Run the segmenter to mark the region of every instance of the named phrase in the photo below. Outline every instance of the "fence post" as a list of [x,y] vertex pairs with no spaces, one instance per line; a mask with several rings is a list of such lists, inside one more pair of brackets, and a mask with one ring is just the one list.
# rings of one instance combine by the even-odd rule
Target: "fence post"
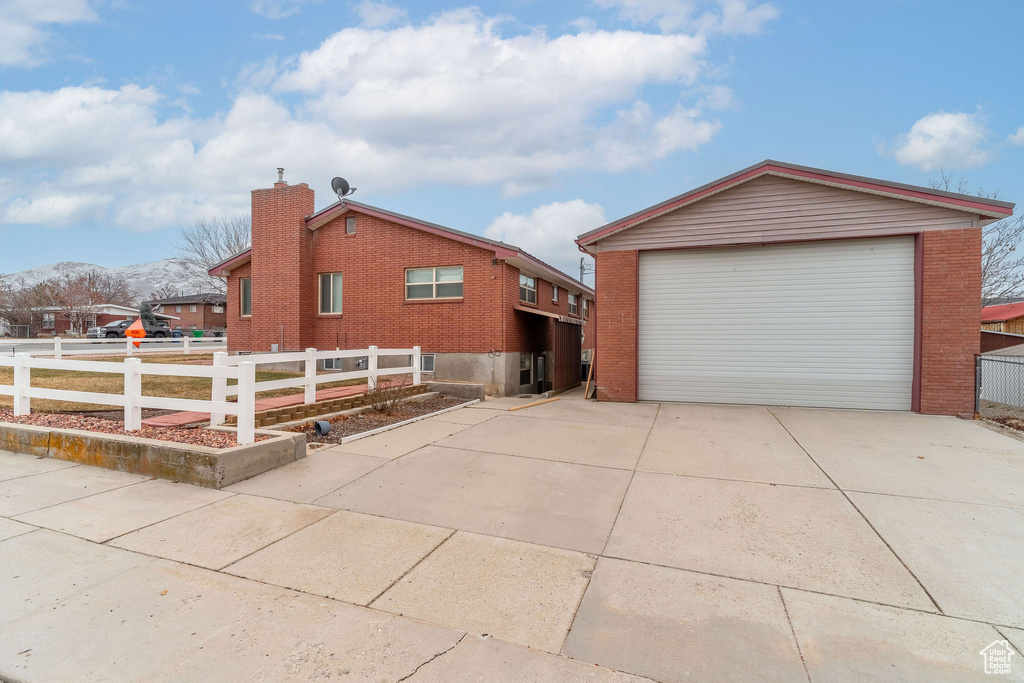
[[139,404],[142,395],[141,380],[141,360],[136,358],[126,358],[124,373],[124,397],[125,401],[124,416],[124,431],[135,431],[141,429],[141,408]]
[[190,350],[191,338],[187,337],[183,337],[183,351],[184,355],[190,355]]
[[413,363],[413,386],[421,384],[421,346],[414,346],[412,359]]
[[14,385],[13,408],[15,416],[20,416],[29,415],[31,411],[30,404],[30,398],[26,395],[27,390],[30,386],[30,367],[29,363],[31,356],[26,353],[17,353],[15,356],[14,373],[14,377],[13,381]]
[[316,348],[306,348],[305,368],[304,397],[304,403],[308,404],[316,402]]
[[980,414],[981,410],[982,378],[983,380],[982,361],[982,355],[976,355],[976,381],[975,404],[975,413]]
[[239,369],[237,402],[239,412],[237,418],[237,431],[236,440],[238,445],[252,444],[255,440],[255,363],[245,361],[238,364]]
[[[212,401],[222,402],[226,401],[227,395],[227,377],[215,377],[212,379],[211,398]],[[213,367],[227,367],[227,360],[228,354],[225,352],[214,352],[212,363]],[[225,414],[222,412],[211,412],[210,426],[217,426],[225,423]]]
[[131,338],[126,338],[126,353],[130,358],[133,354],[133,344]]
[[372,345],[368,347],[367,380],[367,391],[375,391],[377,384],[377,354],[378,346]]
[[54,338],[54,358],[58,360],[62,358],[62,338],[58,336]]

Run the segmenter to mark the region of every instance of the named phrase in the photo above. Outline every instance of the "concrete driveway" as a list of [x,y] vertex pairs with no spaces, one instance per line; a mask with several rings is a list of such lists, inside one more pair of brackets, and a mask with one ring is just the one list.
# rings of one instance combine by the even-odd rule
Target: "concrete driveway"
[[[773,680],[987,680],[982,649],[1004,639],[1014,652],[1024,646],[1024,443],[973,422],[914,414],[687,404],[599,404],[572,397],[510,413],[523,399],[497,399],[329,450],[218,492],[23,455],[0,454],[0,556],[0,680],[280,680],[482,681]],[[1024,680],[1024,657],[1012,655],[1010,680]]]

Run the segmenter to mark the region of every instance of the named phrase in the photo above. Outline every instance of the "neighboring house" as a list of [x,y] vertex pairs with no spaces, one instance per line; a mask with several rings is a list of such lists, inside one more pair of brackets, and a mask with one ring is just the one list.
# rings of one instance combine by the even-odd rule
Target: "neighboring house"
[[280,181],[271,188],[252,192],[252,248],[212,268],[210,274],[227,278],[229,351],[236,352],[341,348],[408,348],[419,344],[424,355],[423,368],[435,379],[485,383],[490,393],[511,394],[569,387],[580,382],[581,337],[592,341],[593,290],[516,247],[352,201],[337,202],[314,214],[314,192],[304,183],[293,186]]
[[1017,334],[1024,334],[1024,302],[1012,303],[988,306],[982,309],[981,322],[981,330]]
[[148,302],[155,313],[161,313],[175,316],[178,320],[172,325],[172,329],[221,331],[225,330],[227,325],[226,306],[226,295],[218,293],[197,293],[153,300]]
[[911,410],[934,414],[973,413],[975,378],[974,356],[979,352],[982,226],[1013,214],[1010,203],[770,161],[766,161],[579,236],[577,244],[594,255],[601,305],[597,322],[596,370],[599,399],[615,401],[688,401]]
[[[111,304],[98,304],[92,307],[92,312],[85,316],[80,327],[74,320],[69,320],[62,312],[62,308],[58,306],[47,306],[34,309],[33,318],[33,326],[45,335],[51,334],[57,336],[68,334],[84,334],[89,327],[102,326],[114,321],[127,319],[133,320],[139,316],[139,310],[135,308]],[[173,325],[174,316],[162,314],[158,314],[157,318],[169,321]]]

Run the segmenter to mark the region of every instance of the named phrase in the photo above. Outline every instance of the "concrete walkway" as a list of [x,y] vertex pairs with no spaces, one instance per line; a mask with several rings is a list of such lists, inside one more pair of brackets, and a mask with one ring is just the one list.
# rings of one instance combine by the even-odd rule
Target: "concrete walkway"
[[[497,399],[324,451],[219,492],[23,455],[0,454],[0,675],[28,681],[96,680],[699,681],[988,680],[981,651],[998,640],[1017,652],[1024,642],[1024,444],[973,422],[900,413],[673,404],[598,404],[570,398],[509,413],[521,399]],[[1024,663],[1014,654],[1006,680],[1024,680]]]
[[[211,415],[207,413],[192,411],[181,411],[142,420],[142,425],[156,427],[184,427],[210,421]],[[257,412],[294,405],[302,405],[305,401],[304,393],[258,399],[255,404]],[[323,389],[316,391],[316,400],[320,401],[359,395],[366,392],[366,384],[355,385]]]

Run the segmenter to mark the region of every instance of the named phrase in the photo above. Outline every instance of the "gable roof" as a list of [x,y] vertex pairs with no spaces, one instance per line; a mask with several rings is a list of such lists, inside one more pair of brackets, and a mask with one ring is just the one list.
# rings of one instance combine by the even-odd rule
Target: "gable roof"
[[608,236],[721,192],[758,177],[771,175],[932,205],[979,215],[992,221],[1012,215],[1014,203],[852,175],[771,160],[766,160],[742,170],[580,235],[575,242],[582,248]]
[[186,294],[179,296],[175,296],[158,299],[153,299],[146,302],[152,305],[185,304],[203,304],[222,305],[226,304],[226,295],[221,293],[209,292],[203,293]]
[[1024,316],[1024,301],[1015,303],[987,306],[982,309],[981,323],[987,323],[1002,322]]
[[[305,218],[306,227],[314,231],[350,211],[378,218],[491,251],[497,258],[501,258],[523,270],[542,277],[562,287],[579,291],[594,299],[595,291],[576,279],[533,256],[514,245],[469,233],[358,202],[345,199],[337,202]],[[226,277],[230,270],[251,260],[251,248],[228,258],[209,269],[210,276]]]

